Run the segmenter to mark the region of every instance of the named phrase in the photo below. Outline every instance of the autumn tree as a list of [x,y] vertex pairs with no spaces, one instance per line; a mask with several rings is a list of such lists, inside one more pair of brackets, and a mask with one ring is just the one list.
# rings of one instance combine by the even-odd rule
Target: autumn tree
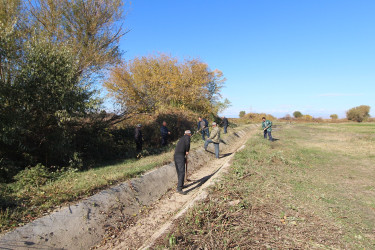
[[365,120],[370,117],[370,113],[369,115],[370,110],[370,106],[364,105],[360,105],[362,106],[359,106],[352,108],[346,112],[347,119],[350,120],[361,122]]
[[125,113],[151,113],[161,109],[171,107],[181,109],[187,109],[204,114],[217,113],[219,109],[229,105],[228,101],[223,103],[220,102],[220,91],[225,81],[222,72],[218,70],[210,70],[207,64],[197,59],[185,60],[180,63],[177,59],[167,55],[161,54],[141,57],[137,57],[130,61],[122,63],[111,70],[109,79],[105,82],[105,86],[111,94],[121,106]]
[[[0,80],[2,80],[2,83],[7,85],[7,86],[11,85],[15,75],[15,72],[22,54],[22,50],[23,36],[26,30],[24,23],[25,23],[24,15],[22,12],[22,5],[20,0],[2,0],[0,4],[1,4],[0,13]],[[4,84],[1,88],[5,88]]]
[[338,115],[336,114],[331,114],[330,117],[333,121],[334,120],[338,119]]
[[31,27],[37,29],[33,35],[48,37],[56,46],[62,43],[70,47],[76,57],[79,73],[89,73],[93,72],[97,73],[107,66],[119,61],[120,51],[118,46],[119,40],[127,31],[123,29],[123,23],[124,17],[122,0],[56,0],[52,1],[48,0],[37,0],[33,1],[29,0],[26,8],[30,15]]

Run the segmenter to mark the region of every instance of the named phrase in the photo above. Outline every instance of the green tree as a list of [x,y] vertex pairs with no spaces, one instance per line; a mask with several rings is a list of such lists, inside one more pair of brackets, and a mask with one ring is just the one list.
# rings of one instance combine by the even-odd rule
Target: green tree
[[364,105],[360,105],[362,106],[359,106],[352,108],[346,112],[347,119],[350,120],[361,122],[365,120],[370,117],[370,106]]
[[239,114],[240,119],[241,118],[245,116],[246,112],[244,111],[240,111]]
[[294,117],[296,118],[300,118],[304,115],[299,111],[295,111],[293,114]]
[[76,74],[78,66],[75,62],[75,57],[70,49],[62,45],[58,47],[44,40],[35,39],[26,44],[24,50],[24,59],[14,80],[11,85],[7,85],[4,81],[0,81],[0,95],[2,102],[0,108],[2,116],[0,127],[2,134],[0,138],[0,159],[9,165],[21,166],[34,165],[42,162],[45,166],[65,164],[71,159],[74,151],[74,128],[85,114],[93,110],[99,104],[97,100],[93,99],[93,93],[87,83],[81,81],[80,77]]
[[338,119],[338,115],[336,114],[331,114],[330,117],[333,121],[334,120]]
[[109,124],[103,121],[103,113],[96,113],[99,102],[95,97],[95,92],[91,90],[90,79],[101,75],[103,69],[118,62],[121,54],[118,47],[119,39],[127,32],[122,29],[123,13],[123,2],[119,0],[58,0],[54,1],[46,0],[27,1],[13,0],[0,0],[0,168],[0,175],[11,176],[20,169],[30,165],[41,163],[46,166],[57,165],[68,165],[69,161],[80,161],[79,157],[87,145],[87,141],[93,142],[92,138],[101,138],[97,130],[104,131]]

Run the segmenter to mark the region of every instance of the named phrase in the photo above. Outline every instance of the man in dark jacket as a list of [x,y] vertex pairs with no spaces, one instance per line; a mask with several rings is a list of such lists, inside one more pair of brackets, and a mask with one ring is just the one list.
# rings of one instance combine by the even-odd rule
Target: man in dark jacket
[[224,116],[223,115],[222,122],[223,127],[224,131],[224,134],[228,133],[227,132],[227,128],[229,124],[228,119]]
[[141,128],[142,126],[143,125],[139,124],[136,126],[135,133],[135,137],[136,149],[137,153],[140,153],[142,150],[143,139],[142,134]]
[[184,195],[187,193],[182,191],[184,183],[185,173],[185,167],[186,157],[188,156],[190,148],[190,142],[191,132],[190,130],[186,130],[184,136],[180,138],[176,146],[174,157],[175,165],[178,177],[177,192]]
[[161,144],[162,146],[166,146],[167,144],[168,135],[170,135],[171,134],[166,126],[167,126],[167,125],[166,121],[163,121],[163,123],[161,127],[161,134],[162,140]]
[[209,131],[208,122],[205,118],[199,117],[198,126],[198,131],[200,131],[202,135],[202,138],[205,142],[205,136],[206,134],[208,138],[210,136]]

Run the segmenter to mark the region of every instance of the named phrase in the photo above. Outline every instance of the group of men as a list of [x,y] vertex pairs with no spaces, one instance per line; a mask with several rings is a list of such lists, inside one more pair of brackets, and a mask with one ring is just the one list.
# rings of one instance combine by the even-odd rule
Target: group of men
[[[183,137],[180,138],[176,146],[174,156],[175,165],[178,177],[177,192],[184,195],[187,193],[183,191],[184,186],[185,174],[187,159],[190,149],[190,143],[192,134],[190,130],[186,130]],[[215,121],[211,123],[212,129],[210,134],[209,123],[205,118],[199,117],[197,127],[197,131],[200,132],[204,141],[204,148],[207,152],[207,148],[210,143],[214,143],[215,156],[218,160],[219,157],[220,129]],[[263,117],[262,120],[262,127],[264,131],[264,138],[267,139],[267,134],[270,141],[274,141],[271,134],[272,128],[272,122]],[[142,149],[142,137],[141,124],[137,124],[135,131],[135,139],[137,152],[140,152]],[[166,147],[168,136],[172,133],[167,129],[167,124],[164,120],[160,129],[161,135],[161,145]],[[226,135],[229,123],[227,118],[223,117],[221,124],[223,125],[224,133]]]
[[[142,126],[141,124],[137,124],[136,128],[135,129],[135,133],[134,140],[135,138],[136,149],[137,153],[141,152],[143,143]],[[161,141],[161,145],[162,147],[166,146],[168,142],[168,138],[171,134],[167,126],[167,122],[163,120],[161,128],[160,126]],[[198,131],[202,134],[203,141],[207,135],[208,138],[210,135],[209,131],[208,122],[206,119],[199,117],[198,127]],[[225,116],[224,118],[223,116],[221,125],[222,124],[224,129],[224,133],[227,133],[227,128],[229,124],[228,120]],[[215,143],[215,137],[213,143]],[[216,127],[216,122],[215,125]]]
[[[186,130],[183,137],[179,140],[176,146],[174,157],[175,165],[177,173],[178,181],[177,188],[177,192],[184,195],[187,193],[182,190],[184,188],[185,172],[186,168],[185,165],[187,162],[187,157],[189,153],[190,147],[190,138],[192,134],[190,130]],[[219,159],[220,129],[215,121],[211,123],[212,127],[211,133],[210,133],[208,121],[204,118],[200,117],[199,118],[197,126],[197,131],[201,133],[203,141],[205,141],[203,146],[206,151],[209,144],[212,143],[214,144],[215,152],[215,157]],[[227,133],[228,122],[227,118],[223,117],[222,122],[224,129],[224,133]]]
[[[190,138],[192,134],[190,130],[186,130],[183,137],[178,141],[175,151],[174,158],[177,175],[178,179],[177,190],[178,193],[184,195],[187,193],[183,191],[184,186],[185,174],[186,169],[187,157],[189,153],[190,147]],[[212,129],[210,134],[207,120],[199,116],[198,126],[198,130],[202,134],[202,138],[205,142],[204,144],[204,148],[207,152],[207,148],[210,143],[214,143],[215,153],[215,157],[219,159],[220,130],[215,122],[212,122]],[[271,134],[272,128],[272,122],[263,117],[262,120],[262,127],[264,131],[264,138],[267,139],[267,134],[270,141],[274,141]],[[227,133],[228,121],[224,116],[222,122],[224,129],[224,133]],[[204,137],[207,136],[207,139]]]

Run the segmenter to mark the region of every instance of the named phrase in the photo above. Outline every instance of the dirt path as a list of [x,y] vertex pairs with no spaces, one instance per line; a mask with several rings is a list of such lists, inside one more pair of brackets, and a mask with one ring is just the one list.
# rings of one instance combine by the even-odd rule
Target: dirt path
[[185,183],[187,195],[181,195],[176,193],[174,189],[168,192],[148,210],[144,211],[140,219],[134,223],[134,225],[127,228],[118,234],[116,238],[104,240],[101,245],[97,246],[98,249],[146,249],[153,245],[154,241],[160,236],[168,230],[173,221],[185,213],[189,207],[193,206],[196,201],[203,199],[207,196],[205,189],[216,181],[227,170],[236,151],[241,149],[244,144],[252,134],[256,133],[258,129],[254,129],[233,144],[231,148],[220,152],[221,159],[213,159],[205,166],[198,169],[193,173],[189,173],[189,182]]

